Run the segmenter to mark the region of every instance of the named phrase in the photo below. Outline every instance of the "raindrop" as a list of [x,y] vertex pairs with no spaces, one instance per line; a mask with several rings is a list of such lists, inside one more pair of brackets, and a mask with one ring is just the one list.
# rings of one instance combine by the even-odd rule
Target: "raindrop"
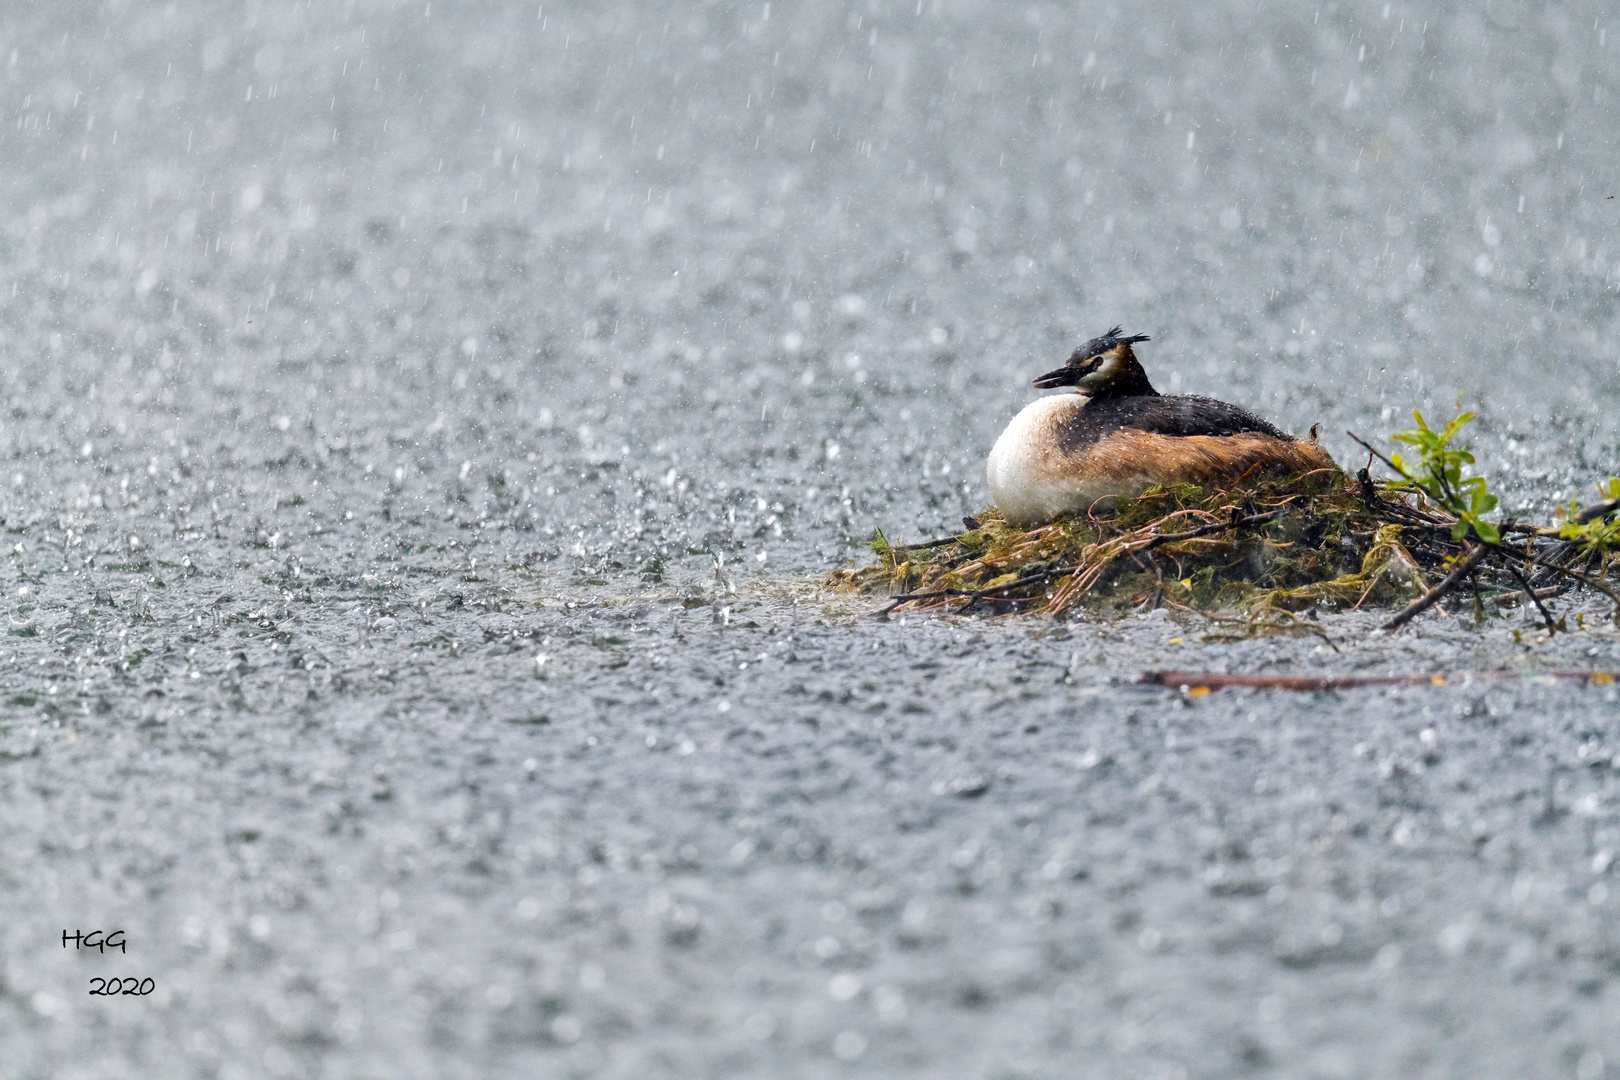
[[887,1023],[897,1023],[905,1019],[907,1011],[903,992],[896,987],[888,986],[879,986],[872,991],[872,1002],[880,1018]]
[[852,973],[839,973],[830,979],[828,985],[828,995],[835,1002],[847,1002],[858,996],[862,988],[862,983],[860,977]]
[[835,1056],[844,1061],[852,1061],[862,1056],[868,1047],[868,1041],[863,1035],[856,1031],[848,1030],[839,1033],[833,1040],[833,1052]]

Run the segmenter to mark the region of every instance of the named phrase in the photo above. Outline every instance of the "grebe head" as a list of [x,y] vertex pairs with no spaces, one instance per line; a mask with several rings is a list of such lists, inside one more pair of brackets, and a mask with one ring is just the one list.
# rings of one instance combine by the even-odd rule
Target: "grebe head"
[[1079,393],[1095,398],[1131,395],[1157,395],[1132,350],[1131,344],[1151,340],[1147,335],[1121,336],[1121,327],[1116,326],[1103,335],[1087,342],[1075,350],[1064,367],[1045,374],[1034,380],[1034,387],[1045,389],[1073,385]]

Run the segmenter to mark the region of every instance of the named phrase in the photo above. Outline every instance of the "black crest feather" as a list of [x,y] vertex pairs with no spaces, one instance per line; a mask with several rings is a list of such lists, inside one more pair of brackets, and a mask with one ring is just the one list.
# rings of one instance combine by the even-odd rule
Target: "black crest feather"
[[1071,362],[1078,362],[1107,351],[1121,344],[1127,345],[1151,340],[1150,335],[1122,335],[1122,326],[1115,326],[1102,335],[1087,342],[1078,347],[1071,356]]

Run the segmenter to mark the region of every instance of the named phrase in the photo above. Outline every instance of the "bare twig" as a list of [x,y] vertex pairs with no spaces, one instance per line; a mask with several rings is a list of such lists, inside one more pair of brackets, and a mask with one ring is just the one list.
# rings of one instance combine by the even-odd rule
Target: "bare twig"
[[1381,627],[1384,631],[1395,631],[1430,607],[1452,590],[1485,554],[1490,549],[1481,544],[1472,544],[1467,555],[1458,561],[1446,578]]
[[[1581,543],[1574,540],[1563,540],[1553,545],[1548,553],[1551,563],[1543,562],[1543,571],[1531,578],[1533,584],[1544,584],[1552,577],[1552,563],[1561,564],[1580,551]],[[1571,524],[1584,524],[1605,517],[1620,510],[1620,498],[1589,507],[1575,515],[1571,520]],[[1516,531],[1547,538],[1557,537],[1562,529],[1557,527],[1536,527],[1520,526]]]
[[[1432,529],[1450,529],[1456,522],[1456,518],[1446,513],[1427,511],[1378,497],[1371,484],[1370,477],[1357,475],[1362,480],[1361,489],[1364,499],[1377,509],[1384,511],[1388,516],[1400,519],[1405,523]],[[1354,433],[1346,431],[1349,436],[1386,464],[1392,471],[1400,475],[1406,475],[1392,461]],[[1363,469],[1361,475],[1368,471]]]
[[1575,522],[1579,524],[1584,524],[1601,517],[1620,511],[1620,499],[1615,499],[1586,508],[1576,515]]
[[[1235,675],[1206,672],[1148,671],[1139,679],[1142,684],[1205,692],[1232,687],[1302,691],[1317,691],[1376,686],[1441,686],[1461,683],[1515,680],[1526,676],[1510,671],[1479,671],[1423,674],[1373,675],[1278,676],[1268,675]],[[1554,671],[1538,673],[1535,677],[1585,681],[1600,685],[1611,685],[1620,677],[1620,673],[1601,671]]]
[[1367,467],[1357,472],[1359,494],[1367,505],[1387,519],[1392,519],[1406,525],[1435,531],[1448,530],[1455,523],[1455,519],[1441,516],[1410,506],[1403,502],[1386,499],[1380,496],[1374,486]]
[[1355,441],[1388,466],[1395,473],[1404,475],[1400,469],[1386,456],[1354,433],[1347,430],[1346,434]]
[[[1523,590],[1517,588],[1491,594],[1484,598],[1493,601],[1499,605],[1522,601],[1523,597]],[[1535,595],[1544,599],[1558,596],[1568,591],[1573,586],[1568,581],[1564,584],[1535,589]]]
[[1616,604],[1616,616],[1620,619],[1620,593],[1595,577],[1540,557],[1530,554],[1526,559],[1536,565],[1542,566],[1555,573],[1574,580],[1608,596]]
[[1205,635],[1205,640],[1219,642],[1232,642],[1258,636],[1266,636],[1269,631],[1279,633],[1296,629],[1319,638],[1336,653],[1341,651],[1335,642],[1315,620],[1304,619],[1291,612],[1284,611],[1275,614],[1281,617],[1277,619],[1217,619],[1216,621],[1236,624],[1239,629],[1234,633],[1220,633]]
[[1077,570],[1078,566],[1055,567],[1026,575],[1006,584],[978,590],[949,588],[923,593],[898,594],[890,597],[893,602],[890,607],[882,610],[877,614],[885,614],[904,603],[921,600],[967,597],[973,600],[983,599],[994,594],[1022,587],[1055,577],[1060,577]]
[[956,535],[926,542],[907,544],[890,544],[890,550],[923,550],[941,547],[956,543],[960,540]]
[[1266,523],[1281,517],[1285,511],[1286,507],[1265,513],[1213,523],[1185,532],[1157,536],[1134,550],[1147,551],[1164,544],[1196,538],[1240,527]]
[[1509,562],[1507,565],[1507,569],[1534,604],[1543,619],[1550,636],[1556,634],[1557,628],[1549,613],[1543,605],[1535,590],[1516,566]]

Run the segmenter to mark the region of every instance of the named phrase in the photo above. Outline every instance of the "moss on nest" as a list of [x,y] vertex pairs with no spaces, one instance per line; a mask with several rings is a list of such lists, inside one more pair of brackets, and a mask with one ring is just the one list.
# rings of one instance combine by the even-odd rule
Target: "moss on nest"
[[1117,500],[1110,513],[1065,517],[1029,531],[1010,526],[993,507],[964,522],[970,527],[954,537],[924,545],[891,545],[879,530],[870,543],[876,563],[830,574],[829,583],[871,593],[886,593],[900,603],[922,608],[957,605],[1058,614],[1078,606],[1105,611],[1153,602],[1205,610],[1236,607],[1296,611],[1315,605],[1345,606],[1395,600],[1422,586],[1420,563],[1403,542],[1402,526],[1379,519],[1343,478],[1314,476],[1262,484],[1241,492],[1208,491],[1191,485],[1153,486],[1135,498]]

